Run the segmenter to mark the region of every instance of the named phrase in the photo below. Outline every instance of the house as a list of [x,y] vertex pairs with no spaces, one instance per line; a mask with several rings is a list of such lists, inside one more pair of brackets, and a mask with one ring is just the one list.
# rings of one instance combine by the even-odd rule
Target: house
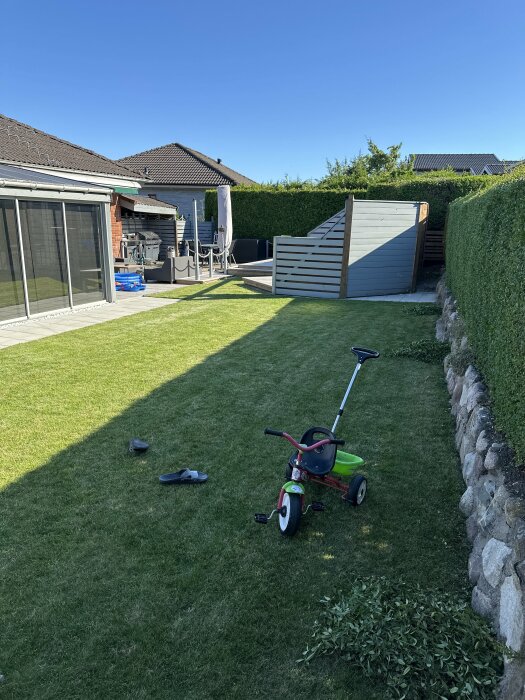
[[[146,178],[103,156],[6,116],[0,114],[0,323],[94,303],[115,300],[113,268],[113,256],[120,253],[122,233],[121,197],[135,195]],[[176,211],[172,207],[171,220]],[[146,212],[153,214],[151,206]]]
[[83,305],[115,300],[109,207],[113,193],[110,187],[56,176],[44,168],[38,171],[11,165],[0,165],[0,324],[58,311],[77,308]]
[[481,174],[494,175],[499,175],[511,172],[517,166],[523,163],[525,161],[513,161],[507,160],[505,161],[500,161],[496,163],[490,163],[486,164]]
[[128,167],[148,178],[147,182],[143,183],[141,193],[177,206],[179,211],[187,220],[193,217],[193,198],[197,201],[198,219],[203,221],[205,190],[222,185],[252,185],[257,183],[224,165],[220,158],[214,159],[178,143],[172,143],[117,160],[119,165]]
[[148,177],[139,175],[131,169],[95,152],[69,142],[3,115],[0,115],[0,164],[14,165],[66,179],[70,179],[110,188],[113,193],[110,207],[111,217],[111,230],[113,250],[114,255],[119,255],[122,232],[119,195],[123,193],[136,194]]
[[495,154],[485,153],[483,154],[412,154],[414,161],[413,168],[414,172],[423,174],[429,172],[452,168],[455,172],[460,173],[477,175],[482,174],[484,169],[487,164],[497,164],[501,162]]

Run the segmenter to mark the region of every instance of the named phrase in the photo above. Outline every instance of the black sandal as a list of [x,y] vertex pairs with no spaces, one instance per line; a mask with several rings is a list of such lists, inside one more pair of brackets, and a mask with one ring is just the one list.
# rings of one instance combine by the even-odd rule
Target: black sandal
[[164,474],[159,477],[159,481],[164,484],[192,484],[205,482],[208,478],[207,474],[195,470],[184,469],[173,473]]

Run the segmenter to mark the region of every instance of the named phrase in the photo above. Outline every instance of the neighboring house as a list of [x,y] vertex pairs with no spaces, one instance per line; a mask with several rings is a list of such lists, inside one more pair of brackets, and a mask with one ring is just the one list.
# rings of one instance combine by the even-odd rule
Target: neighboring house
[[414,163],[413,168],[415,173],[422,173],[451,168],[458,173],[472,174],[477,175],[482,174],[484,169],[487,164],[497,164],[502,161],[494,154],[486,153],[484,154],[412,154],[414,158]]
[[501,161],[496,163],[492,163],[486,164],[481,174],[494,175],[499,175],[507,173],[512,171],[517,166],[523,163],[525,161],[508,161]]
[[119,198],[119,193],[137,193],[142,184],[148,177],[139,175],[129,168],[101,155],[0,114],[0,164],[15,165],[62,178],[91,183],[105,188],[109,188],[114,192],[111,204],[111,228],[114,256],[119,254],[122,235]]
[[141,193],[175,205],[185,218],[191,219],[193,215],[193,199],[197,201],[198,220],[204,220],[204,199],[206,190],[221,185],[252,185],[256,183],[252,180],[225,166],[220,159],[213,159],[199,152],[177,143],[172,143],[117,160],[120,165],[128,167],[150,179],[141,187]]

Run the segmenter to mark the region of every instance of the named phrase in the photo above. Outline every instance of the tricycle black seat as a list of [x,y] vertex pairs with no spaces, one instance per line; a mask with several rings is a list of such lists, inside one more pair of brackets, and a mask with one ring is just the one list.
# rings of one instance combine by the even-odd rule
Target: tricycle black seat
[[[333,444],[326,444],[311,452],[303,453],[301,461],[301,468],[315,476],[322,476],[330,472],[334,466],[336,457],[337,446]],[[329,429],[322,427],[312,427],[305,432],[301,439],[301,444],[307,445],[311,445],[325,438],[335,439],[334,435]],[[289,465],[293,469],[297,455],[296,451],[289,460]]]

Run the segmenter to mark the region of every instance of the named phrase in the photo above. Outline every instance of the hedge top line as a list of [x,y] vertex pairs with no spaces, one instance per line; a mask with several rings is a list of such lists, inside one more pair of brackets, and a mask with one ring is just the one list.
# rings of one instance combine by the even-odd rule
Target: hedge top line
[[[262,238],[271,240],[275,235],[303,236],[344,207],[345,198],[351,193],[358,199],[427,202],[429,206],[429,230],[444,230],[449,203],[461,197],[501,183],[502,176],[478,175],[454,175],[434,177],[416,176],[409,179],[371,184],[367,188],[337,189],[322,189],[313,187],[301,189],[278,189],[270,186],[266,188],[260,185],[253,187],[231,187],[234,237]],[[216,217],[216,190],[207,190],[206,195],[206,218]]]

